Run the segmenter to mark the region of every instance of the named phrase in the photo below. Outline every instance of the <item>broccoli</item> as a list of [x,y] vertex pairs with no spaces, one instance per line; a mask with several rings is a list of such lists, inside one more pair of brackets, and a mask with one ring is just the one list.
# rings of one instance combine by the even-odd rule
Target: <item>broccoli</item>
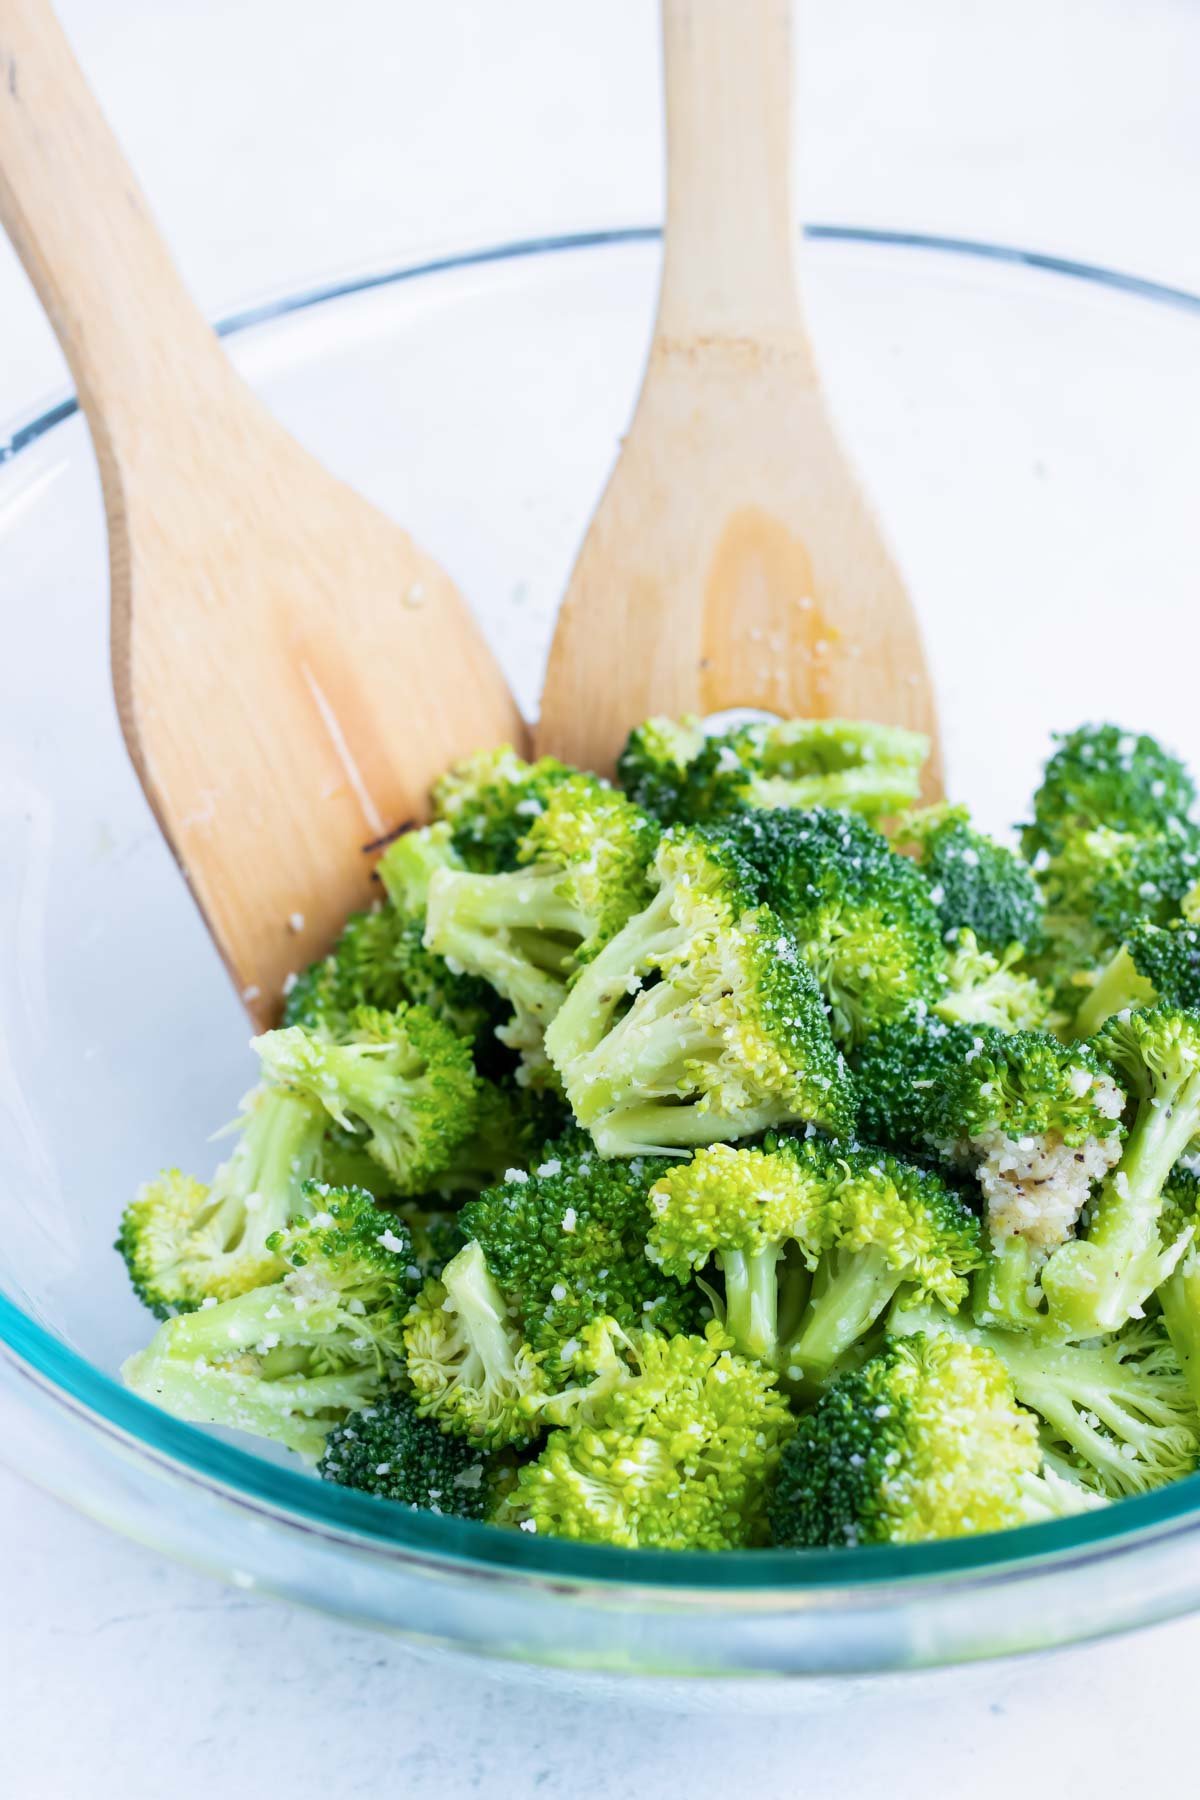
[[472,1240],[443,1268],[440,1280],[427,1280],[404,1323],[408,1375],[422,1416],[434,1416],[443,1427],[488,1448],[528,1443],[541,1434],[535,1404],[547,1387],[538,1356],[522,1338],[509,1314],[507,1302],[487,1266],[482,1246]]
[[1163,926],[1146,919],[1137,921],[1080,1006],[1073,1025],[1077,1036],[1093,1036],[1109,1018],[1129,1008],[1144,1008],[1159,1002],[1200,1012],[1200,925],[1182,916]]
[[590,775],[575,775],[555,785],[517,846],[518,867],[491,874],[441,868],[430,879],[425,942],[429,948],[459,967],[486,980],[514,1006],[514,1026],[500,1035],[513,1047],[538,1050],[543,1032],[561,1003],[573,971],[597,952],[650,897],[645,873],[656,846],[658,827],[623,795]]
[[1026,955],[1040,949],[1044,935],[1042,898],[1033,870],[1018,854],[973,828],[966,808],[940,804],[906,816],[894,840],[897,846],[911,852],[928,881],[944,934],[969,930],[982,950],[1002,956],[1017,944]]
[[465,1245],[467,1240],[460,1223],[460,1215],[437,1204],[438,1196],[430,1196],[424,1199],[406,1200],[395,1203],[388,1210],[401,1221],[409,1236],[411,1247],[411,1272],[415,1281],[421,1284],[430,1279],[440,1279],[444,1267]]
[[429,885],[435,872],[440,869],[462,870],[467,866],[454,846],[452,829],[448,821],[439,821],[429,825],[404,831],[385,848],[376,867],[376,872],[393,907],[402,915],[423,916],[427,906]]
[[1046,766],[1041,784],[1034,798],[1034,819],[1023,830],[1022,849],[1031,861],[1041,852],[1057,855],[1069,840],[1101,826],[1137,837],[1154,837],[1188,819],[1195,800],[1195,787],[1187,770],[1152,737],[1131,733],[1111,724],[1088,724],[1056,737],[1057,747]]
[[576,777],[579,772],[548,756],[532,764],[523,761],[508,745],[498,749],[478,752],[455,765],[436,784],[432,794],[436,820],[450,825],[452,847],[470,870],[479,873],[496,873],[517,868],[522,841],[533,820],[539,816],[557,785]]
[[637,802],[668,824],[702,822],[745,808],[846,808],[870,817],[899,812],[918,797],[921,770],[930,750],[927,737],[895,727],[833,719],[753,722],[721,734],[705,735],[692,720],[676,726],[671,720],[654,719],[633,731],[618,762],[618,777]]
[[1193,1171],[1180,1165],[1173,1170],[1164,1189],[1160,1237],[1166,1247],[1174,1244],[1190,1232],[1184,1253],[1157,1292],[1162,1318],[1195,1404],[1200,1409],[1200,1247],[1195,1238],[1200,1219],[1200,1180]]
[[788,1120],[810,1120],[835,1132],[853,1125],[854,1107],[850,1076],[833,1042],[817,988],[791,937],[771,909],[755,904],[753,873],[728,843],[701,832],[681,831],[664,836],[652,869],[653,898],[578,973],[546,1036],[546,1046],[575,1114],[604,1156],[671,1153],[690,1146],[748,1134]]
[[1053,1324],[1072,1337],[1114,1330],[1141,1310],[1151,1293],[1164,1281],[1186,1249],[1190,1232],[1164,1248],[1159,1238],[1163,1190],[1172,1169],[1200,1127],[1200,1017],[1167,1006],[1124,1013],[1109,1021],[1093,1042],[1136,1103],[1136,1113],[1118,1164],[1105,1178],[1090,1211],[1086,1234],[1054,1249],[1040,1275]]
[[529,1172],[517,1168],[461,1210],[462,1233],[480,1243],[490,1270],[512,1306],[527,1343],[543,1357],[543,1369],[552,1382],[566,1375],[578,1347],[579,1332],[598,1314],[608,1315],[624,1328],[651,1326],[668,1334],[686,1332],[700,1323],[700,1295],[664,1274],[644,1254],[650,1221],[648,1197],[661,1164],[634,1160],[601,1162],[588,1138],[576,1132],[545,1148],[543,1160]]
[[318,1458],[328,1429],[371,1402],[398,1373],[403,1352],[402,1323],[412,1294],[411,1249],[403,1225],[374,1206],[370,1194],[309,1184],[306,1198],[311,1215],[272,1234],[268,1244],[285,1273],[277,1280],[163,1322],[148,1346],[125,1362],[121,1375],[131,1390],[184,1420],[230,1427],[274,1440],[310,1459]]
[[941,928],[927,882],[913,862],[891,850],[886,839],[859,817],[825,808],[803,813],[785,810],[742,814],[723,828],[756,873],[761,899],[779,915],[813,970],[830,1011],[834,1038],[850,1049],[872,1030],[934,1000],[940,990],[943,955]]
[[[785,1448],[769,1509],[774,1542],[784,1548],[842,1547],[884,1543],[916,1543],[1008,1528],[1024,1522],[1035,1511],[1042,1458],[1035,1417],[1017,1404],[1004,1362],[989,1350],[943,1336],[917,1336],[891,1341],[864,1368],[841,1375],[822,1395]],[[1062,1508],[1058,1490],[1044,1495],[1043,1505]]]
[[1036,1334],[979,1328],[930,1308],[908,1311],[902,1308],[893,1312],[888,1329],[929,1338],[932,1334],[983,1348],[995,1354],[1007,1369],[1018,1401],[1040,1417],[1043,1456],[1057,1472],[1113,1499],[1138,1493],[1192,1473],[1200,1453],[1200,1421],[1178,1358],[1160,1320],[1134,1320],[1118,1333],[1079,1343],[1058,1342]]
[[468,1045],[423,1006],[403,1004],[390,1013],[367,1007],[356,1008],[338,1034],[292,1026],[262,1035],[254,1043],[268,1074],[315,1097],[338,1126],[360,1133],[366,1148],[394,1180],[397,1193],[412,1195],[425,1191],[446,1167],[455,1149],[468,1137],[478,1118],[478,1082]]
[[445,1432],[432,1420],[421,1416],[409,1398],[395,1392],[381,1397],[375,1404],[349,1416],[328,1433],[318,1471],[323,1479],[413,1508],[473,1520],[487,1520],[513,1480],[512,1467],[499,1458],[482,1454],[478,1446]]
[[510,1079],[494,1081],[479,1079],[476,1120],[470,1135],[456,1146],[430,1185],[444,1200],[475,1193],[499,1180],[509,1169],[527,1167],[548,1140],[560,1134],[570,1117],[561,1099],[552,1091],[520,1085]]
[[932,1009],[936,1017],[950,1024],[988,1025],[1006,1031],[1045,1029],[1059,1018],[1052,996],[1033,973],[1023,967],[1023,951],[1017,943],[999,955],[980,948],[973,932],[964,927],[949,939],[944,971],[945,985]]
[[136,1294],[159,1318],[192,1310],[210,1299],[224,1300],[277,1278],[284,1270],[270,1243],[272,1234],[305,1209],[304,1183],[321,1170],[326,1119],[318,1104],[289,1087],[260,1086],[243,1103],[239,1141],[231,1157],[218,1170],[210,1186],[172,1169],[143,1186],[125,1211],[115,1247],[123,1257]]
[[980,1261],[977,1219],[939,1176],[880,1152],[774,1136],[761,1148],[710,1147],[661,1177],[649,1196],[654,1219],[648,1251],[668,1273],[684,1278],[716,1257],[724,1280],[725,1325],[739,1352],[768,1361],[794,1382],[818,1382],[856,1351],[899,1291],[936,1296],[952,1310],[967,1296],[967,1277]]
[[1178,825],[1156,837],[1142,838],[1100,826],[1069,840],[1060,853],[1046,860],[1038,875],[1046,897],[1048,950],[1041,963],[1056,981],[1065,1004],[1079,1005],[1080,992],[1094,983],[1097,974],[1142,920],[1163,926],[1176,917],[1200,872],[1200,838],[1194,826]]
[[521,1468],[514,1490],[497,1515],[501,1521],[572,1539],[629,1547],[712,1550],[760,1544],[766,1536],[766,1494],[794,1420],[769,1371],[732,1353],[727,1335],[712,1321],[702,1336],[664,1336],[654,1331],[625,1331],[612,1319],[600,1319],[584,1330],[576,1367],[586,1383],[545,1403],[555,1425],[538,1457]]

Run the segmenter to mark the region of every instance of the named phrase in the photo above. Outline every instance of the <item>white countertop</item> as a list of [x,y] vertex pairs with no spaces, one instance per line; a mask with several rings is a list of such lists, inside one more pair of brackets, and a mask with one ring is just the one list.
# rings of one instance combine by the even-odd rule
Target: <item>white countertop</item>
[[[834,1703],[796,1688],[789,1712],[762,1712],[752,1691],[734,1709],[690,1706],[675,1691],[650,1703],[579,1688],[558,1694],[482,1667],[421,1657],[400,1644],[218,1586],[116,1539],[0,1472],[0,1792],[14,1800],[187,1800],[285,1793],[297,1800],[365,1793],[593,1797],[656,1792],[865,1795],[883,1785],[899,1798],[958,1785],[983,1800],[1008,1798],[1019,1784],[1091,1800],[1157,1789],[1195,1763],[1193,1694],[1200,1657],[1200,1619],[1048,1658],[841,1690]],[[653,0],[506,0],[506,5],[369,0],[169,0],[62,0],[60,12],[202,301],[210,310],[340,269],[391,262],[416,246],[658,216],[657,70]],[[1200,182],[1200,6],[1189,0],[910,0],[812,0],[804,72],[807,215],[829,221],[903,225],[1060,251],[1186,285],[1200,285],[1200,230],[1181,243]],[[0,246],[0,415],[21,411],[64,380],[58,353],[9,252]]]

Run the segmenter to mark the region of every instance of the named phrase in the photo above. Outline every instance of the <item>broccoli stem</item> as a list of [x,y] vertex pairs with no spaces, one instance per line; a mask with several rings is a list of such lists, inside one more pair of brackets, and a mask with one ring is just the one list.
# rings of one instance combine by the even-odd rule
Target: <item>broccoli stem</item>
[[874,1247],[857,1251],[832,1251],[822,1258],[813,1281],[808,1307],[799,1332],[789,1341],[781,1362],[789,1372],[794,1368],[811,1378],[822,1378],[869,1330],[895,1295],[901,1276],[882,1249]]
[[[443,870],[430,887],[425,946],[466,971],[483,977],[520,1011],[545,1025],[556,1014],[563,997],[566,947],[554,942],[550,958],[553,972],[546,970],[544,949],[537,945],[538,932],[566,932],[578,943],[583,934],[576,911],[553,899],[554,881],[523,874],[483,876]],[[514,898],[513,883],[528,896],[524,904]]]
[[1153,985],[1139,974],[1127,949],[1123,945],[1101,972],[1096,982],[1078,1009],[1073,1028],[1075,1037],[1084,1038],[1094,1035],[1107,1020],[1130,1006],[1145,1006],[1153,1004],[1156,995]]
[[1179,1360],[1195,1404],[1200,1410],[1200,1253],[1193,1246],[1158,1291],[1158,1297],[1168,1335]]
[[1159,1230],[1163,1187],[1172,1168],[1200,1127],[1200,1070],[1186,1070],[1152,1097],[1142,1099],[1118,1167],[1104,1179],[1085,1238],[1079,1238],[1055,1250],[1043,1269],[1042,1283],[1054,1321],[1077,1336],[1114,1330],[1140,1312],[1146,1300],[1170,1272],[1189,1241],[1185,1235],[1175,1247],[1162,1247]]
[[1045,1316],[1037,1300],[1038,1254],[1024,1237],[1014,1234],[991,1242],[984,1265],[977,1273],[973,1286],[973,1307],[977,1324],[999,1326],[1011,1330],[1035,1330],[1045,1324]]
[[619,1007],[640,989],[647,973],[687,943],[689,934],[672,916],[672,891],[665,886],[580,970],[546,1035],[546,1050],[560,1073],[600,1045]]
[[772,1361],[778,1349],[779,1264],[781,1253],[776,1246],[766,1250],[752,1252],[725,1249],[719,1254],[725,1288],[725,1325],[740,1352],[761,1361]]
[[507,1307],[500,1289],[488,1269],[482,1247],[473,1240],[444,1267],[441,1279],[453,1308],[461,1318],[465,1334],[471,1346],[470,1368],[463,1367],[463,1380],[517,1383],[518,1373],[514,1352],[512,1330],[507,1321]]

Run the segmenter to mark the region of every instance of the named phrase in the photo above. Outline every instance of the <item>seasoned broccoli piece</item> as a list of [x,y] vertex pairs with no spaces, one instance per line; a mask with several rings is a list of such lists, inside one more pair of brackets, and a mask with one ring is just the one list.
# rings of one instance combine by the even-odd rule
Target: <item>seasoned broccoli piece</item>
[[454,965],[484,979],[511,1003],[515,1014],[514,1026],[500,1035],[513,1047],[538,1050],[546,1026],[560,1006],[573,971],[594,955],[650,897],[645,871],[657,845],[658,827],[619,792],[589,775],[574,775],[555,786],[517,846],[518,867],[489,875],[441,868],[429,884],[426,944]]
[[973,932],[966,927],[950,938],[944,970],[945,985],[932,1009],[937,1017],[950,1024],[988,1025],[1005,1032],[1043,1029],[1058,1019],[1052,995],[1023,964],[1023,952],[1017,943],[999,955],[979,948]]
[[353,1414],[329,1432],[318,1470],[323,1479],[413,1508],[473,1520],[487,1520],[513,1480],[511,1465],[484,1452],[467,1440],[444,1432],[435,1421],[421,1416],[409,1398],[397,1393],[386,1395],[371,1406]]
[[810,1120],[832,1131],[846,1131],[854,1121],[850,1076],[833,1043],[815,983],[784,926],[768,908],[755,904],[753,873],[730,845],[703,833],[681,831],[665,835],[652,867],[653,898],[577,974],[565,1001],[547,1031],[546,1047],[576,1115],[604,1156],[671,1153],[690,1146],[749,1134],[777,1123]]
[[1096,1050],[1111,1065],[1137,1107],[1119,1163],[1106,1177],[1091,1208],[1085,1237],[1078,1237],[1054,1250],[1040,1275],[1054,1325],[1073,1337],[1114,1330],[1139,1313],[1151,1293],[1165,1280],[1187,1247],[1189,1233],[1164,1248],[1159,1238],[1163,1191],[1172,1169],[1200,1127],[1200,1017],[1169,1007],[1124,1013],[1109,1021],[1094,1041]]
[[834,719],[753,722],[725,733],[706,735],[690,719],[679,725],[655,718],[633,731],[618,762],[618,776],[633,797],[666,824],[702,822],[745,808],[844,808],[871,817],[900,812],[918,797],[921,770],[930,750],[927,737],[896,727]]
[[321,1170],[326,1118],[316,1102],[288,1087],[261,1086],[244,1101],[239,1140],[231,1157],[218,1169],[211,1186],[171,1169],[143,1186],[124,1212],[115,1247],[124,1259],[135,1293],[159,1318],[191,1310],[212,1298],[223,1300],[278,1278],[284,1269],[269,1242],[273,1234],[305,1209],[304,1184]]
[[794,1420],[769,1371],[732,1353],[727,1335],[713,1322],[702,1336],[664,1336],[654,1331],[625,1331],[612,1319],[602,1319],[585,1328],[576,1365],[584,1384],[545,1403],[556,1425],[538,1457],[520,1470],[514,1491],[498,1515],[501,1521],[567,1538],[627,1547],[712,1550],[760,1544],[766,1537],[766,1494]]
[[575,1133],[546,1147],[542,1161],[530,1171],[512,1167],[505,1179],[465,1206],[460,1216],[462,1232],[480,1242],[489,1268],[511,1304],[527,1342],[543,1357],[543,1369],[553,1382],[567,1375],[584,1325],[603,1313],[623,1327],[650,1326],[668,1334],[690,1331],[700,1323],[700,1293],[677,1282],[646,1258],[646,1241],[650,1223],[648,1196],[662,1163],[635,1160],[601,1161],[588,1137]]
[[453,848],[470,869],[480,873],[496,873],[518,867],[521,841],[544,808],[556,786],[577,776],[577,771],[548,756],[527,764],[508,746],[476,753],[455,765],[437,782],[432,794],[437,821],[445,821],[451,828]]
[[447,1166],[455,1149],[468,1137],[478,1119],[478,1082],[468,1044],[422,1006],[404,1004],[390,1013],[367,1007],[357,1008],[337,1035],[293,1026],[265,1034],[254,1041],[266,1072],[278,1081],[288,1082],[318,1100],[337,1125],[363,1135],[366,1148],[395,1181],[397,1193],[413,1195],[425,1191]]
[[1163,927],[1143,918],[1129,931],[1123,944],[1104,968],[1077,1012],[1074,1028],[1078,1036],[1093,1036],[1110,1017],[1129,1008],[1143,1008],[1159,1003],[1200,1012],[1200,926],[1183,916]]
[[[892,1341],[862,1369],[841,1375],[822,1395],[784,1450],[769,1513],[777,1546],[803,1548],[915,1543],[1003,1529],[1025,1522],[1035,1508],[1041,1457],[1036,1419],[1018,1405],[1004,1363],[989,1350],[941,1335]],[[1062,1504],[1057,1492],[1045,1500]]]
[[982,949],[1002,956],[1017,944],[1026,955],[1040,948],[1043,938],[1043,901],[1033,870],[1017,853],[975,829],[966,808],[939,804],[907,816],[896,835],[895,845],[911,852],[928,881],[944,934],[969,930]]
[[543,1145],[566,1128],[570,1116],[562,1100],[552,1091],[519,1085],[510,1078],[496,1082],[480,1079],[476,1120],[472,1133],[455,1147],[445,1165],[431,1183],[431,1188],[446,1199],[477,1193],[503,1177],[511,1168],[526,1168],[537,1156]]
[[489,1271],[482,1247],[472,1240],[444,1267],[440,1280],[427,1281],[403,1324],[408,1374],[421,1415],[435,1417],[442,1427],[488,1447],[528,1443],[541,1434],[535,1406],[547,1385],[537,1356],[521,1337],[509,1314],[506,1299]]
[[165,1321],[147,1347],[126,1361],[121,1376],[133,1391],[181,1419],[225,1426],[274,1440],[312,1460],[319,1456],[328,1429],[372,1401],[398,1373],[403,1350],[401,1327],[413,1289],[411,1248],[402,1224],[376,1207],[367,1193],[309,1184],[307,1202],[311,1216],[272,1234],[269,1245],[284,1272],[281,1279]]
[[1046,897],[1048,950],[1041,963],[1057,982],[1065,1004],[1076,1004],[1104,965],[1142,920],[1163,926],[1176,917],[1200,870],[1200,838],[1194,826],[1178,824],[1156,837],[1142,838],[1100,826],[1071,839],[1039,869],[1039,877]]
[[1024,828],[1022,846],[1030,861],[1041,851],[1055,856],[1069,840],[1098,827],[1143,838],[1154,837],[1188,819],[1195,800],[1195,787],[1187,770],[1152,737],[1128,732],[1112,724],[1086,724],[1067,734],[1056,734],[1057,747],[1046,766],[1041,784],[1034,797],[1034,820]]
[[1160,1320],[1133,1321],[1116,1334],[1078,1343],[1057,1342],[1035,1334],[974,1328],[964,1319],[925,1308],[910,1312],[896,1310],[888,1323],[892,1332],[913,1332],[927,1341],[934,1334],[992,1351],[1007,1369],[1018,1401],[1040,1417],[1043,1454],[1056,1471],[1113,1499],[1139,1493],[1192,1473],[1200,1455],[1200,1422],[1177,1356]]
[[912,860],[891,850],[886,839],[859,817],[827,809],[799,812],[783,810],[743,814],[724,828],[757,875],[761,896],[793,934],[829,1006],[834,1037],[846,1049],[860,1043],[868,1032],[909,1013],[916,1004],[933,1002],[940,990],[943,950],[940,924],[927,883]]
[[792,1381],[819,1382],[857,1350],[899,1291],[936,1296],[952,1310],[967,1296],[967,1277],[979,1262],[979,1222],[940,1177],[889,1155],[812,1140],[771,1137],[763,1148],[710,1147],[662,1176],[649,1195],[654,1218],[648,1252],[667,1272],[683,1279],[716,1257],[724,1280],[725,1323],[739,1352],[769,1361]]
[[1190,1232],[1184,1254],[1157,1291],[1163,1321],[1195,1404],[1200,1409],[1200,1246],[1197,1242],[1197,1232],[1200,1227],[1200,1178],[1189,1169],[1178,1165],[1171,1173],[1163,1192],[1163,1208],[1160,1220],[1160,1237],[1165,1247],[1173,1246]]

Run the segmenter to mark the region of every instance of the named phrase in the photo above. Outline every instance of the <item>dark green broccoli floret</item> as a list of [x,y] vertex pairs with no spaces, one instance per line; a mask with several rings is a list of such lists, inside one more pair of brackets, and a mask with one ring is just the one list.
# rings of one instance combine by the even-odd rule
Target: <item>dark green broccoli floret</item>
[[552,1380],[566,1373],[578,1348],[578,1333],[599,1314],[611,1315],[622,1327],[649,1326],[669,1334],[693,1329],[700,1320],[700,1293],[682,1286],[647,1259],[645,1248],[650,1222],[648,1195],[662,1164],[639,1159],[602,1162],[589,1139],[577,1133],[545,1147],[541,1161],[528,1171],[513,1167],[505,1179],[462,1208],[461,1231],[481,1243],[489,1268],[515,1311],[527,1342],[544,1357],[543,1368]]
[[1154,837],[1188,818],[1195,800],[1195,786],[1183,765],[1150,736],[1129,732],[1110,724],[1088,724],[1056,737],[1057,747],[1046,766],[1041,784],[1034,797],[1034,820],[1024,828],[1023,849],[1030,860],[1043,851],[1055,856],[1070,839],[1099,827],[1140,837]]
[[473,1520],[486,1520],[512,1481],[512,1467],[480,1452],[478,1445],[443,1431],[435,1421],[422,1417],[407,1396],[390,1393],[368,1408],[352,1414],[328,1434],[318,1472],[326,1480],[413,1508]]
[[842,1375],[826,1390],[784,1450],[769,1513],[776,1545],[801,1548],[914,1543],[1002,1529],[1025,1522],[1036,1505],[1041,1461],[1036,1419],[1017,1404],[1004,1363],[990,1351],[939,1335],[892,1341],[862,1369]]
[[1200,1016],[1163,1006],[1120,1014],[1106,1024],[1093,1042],[1136,1103],[1136,1113],[1118,1165],[1106,1177],[1091,1208],[1086,1234],[1054,1250],[1040,1277],[1054,1323],[1074,1336],[1114,1330],[1137,1314],[1183,1253],[1187,1239],[1164,1249],[1159,1237],[1164,1188],[1172,1169],[1200,1128]]
[[482,873],[495,873],[518,867],[521,842],[559,784],[576,776],[577,771],[548,756],[531,764],[524,761],[508,746],[479,752],[453,766],[433,788],[435,817],[451,826],[453,848],[471,870]]
[[142,1187],[125,1211],[116,1243],[138,1296],[159,1318],[191,1310],[212,1298],[225,1299],[277,1278],[284,1270],[270,1243],[272,1234],[305,1209],[304,1183],[324,1170],[326,1118],[316,1102],[288,1087],[264,1086],[253,1091],[244,1103],[239,1140],[230,1158],[218,1170],[210,1186],[176,1170],[166,1171]]
[[834,719],[753,722],[724,733],[705,734],[693,723],[654,719],[633,731],[618,762],[618,775],[635,800],[667,824],[702,822],[745,808],[844,808],[869,816],[900,812],[918,797],[921,769],[930,751],[927,737],[896,727]]
[[657,845],[658,827],[620,792],[582,773],[557,783],[517,845],[519,867],[491,874],[441,868],[429,881],[426,944],[453,964],[489,982],[514,1007],[514,1023],[500,1034],[515,1049],[539,1052],[543,1032],[560,1005],[573,972],[602,946],[650,896],[645,871]]
[[467,1237],[460,1226],[460,1213],[440,1207],[437,1195],[421,1200],[407,1200],[394,1203],[388,1210],[401,1221],[410,1238],[412,1257],[411,1271],[416,1281],[421,1284],[430,1279],[439,1279],[445,1266],[466,1245]]
[[1196,1406],[1200,1409],[1200,1243],[1200,1178],[1189,1169],[1178,1165],[1171,1173],[1163,1192],[1160,1237],[1166,1249],[1185,1242],[1186,1248],[1169,1277],[1158,1287],[1157,1296],[1166,1328]]
[[944,934],[969,929],[981,948],[1001,955],[1017,944],[1028,954],[1038,950],[1043,940],[1043,901],[1032,868],[1015,852],[972,827],[966,808],[940,805],[909,815],[894,839],[898,846],[912,852],[928,881]]
[[794,1381],[821,1381],[860,1346],[900,1290],[936,1296],[953,1309],[967,1296],[967,1277],[980,1261],[977,1219],[937,1175],[887,1155],[809,1139],[770,1138],[762,1149],[715,1145],[664,1175],[652,1189],[650,1252],[668,1272],[683,1278],[715,1259],[723,1277],[725,1322],[739,1351],[769,1361]]
[[546,1401],[545,1410],[556,1425],[538,1457],[520,1470],[514,1491],[499,1513],[500,1521],[571,1539],[629,1547],[711,1550],[758,1545],[766,1538],[766,1495],[794,1421],[770,1371],[732,1353],[727,1335],[713,1322],[702,1336],[664,1336],[654,1331],[625,1331],[609,1318],[586,1327],[576,1366],[583,1385]]
[[285,1272],[279,1280],[166,1321],[146,1348],[126,1361],[121,1376],[132,1390],[183,1420],[230,1427],[272,1439],[315,1460],[331,1427],[372,1401],[398,1374],[403,1353],[402,1324],[414,1288],[411,1247],[402,1223],[374,1206],[368,1193],[310,1185],[307,1200],[311,1216],[273,1234],[269,1245]]
[[1192,1473],[1200,1453],[1200,1423],[1177,1356],[1159,1320],[1136,1320],[1118,1334],[1079,1343],[1056,1342],[1038,1334],[974,1328],[962,1315],[954,1319],[928,1307],[911,1313],[897,1311],[889,1323],[893,1331],[935,1334],[986,1349],[999,1358],[1007,1369],[1018,1401],[1039,1416],[1044,1457],[1059,1472],[1113,1499],[1138,1493]]
[[761,897],[792,932],[829,1006],[835,1040],[848,1047],[861,1042],[868,1032],[907,1014],[916,1004],[933,1002],[940,990],[943,953],[941,926],[926,881],[911,859],[893,852],[884,838],[860,817],[827,809],[800,812],[784,810],[744,813],[723,828],[756,872]]
[[393,1179],[398,1194],[416,1194],[427,1190],[447,1166],[455,1149],[468,1138],[477,1121],[479,1085],[468,1044],[422,1006],[412,1005],[385,1012],[363,1006],[352,1013],[338,1034],[290,1026],[254,1040],[267,1074],[317,1098],[335,1123],[363,1137],[365,1147]]
[[480,1244],[471,1241],[444,1267],[440,1280],[427,1281],[403,1324],[407,1371],[421,1415],[435,1418],[444,1428],[488,1447],[527,1443],[541,1434],[535,1405],[547,1388],[539,1361],[510,1316],[507,1301],[489,1270]]
[[814,980],[778,916],[756,902],[754,874],[729,844],[699,832],[673,832],[664,837],[653,866],[654,897],[577,975],[546,1036],[546,1047],[577,1117],[605,1156],[662,1153],[754,1132],[790,1120],[810,1120],[836,1132],[853,1124],[853,1098],[848,1072],[836,1050]]

